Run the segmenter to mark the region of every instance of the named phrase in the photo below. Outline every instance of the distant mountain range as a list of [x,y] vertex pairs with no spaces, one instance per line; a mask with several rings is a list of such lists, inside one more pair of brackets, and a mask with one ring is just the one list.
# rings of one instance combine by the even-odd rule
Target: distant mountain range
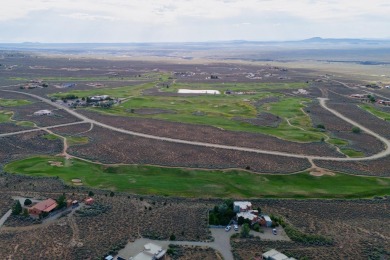
[[0,43],[0,47],[10,46],[19,47],[29,47],[33,48],[40,47],[73,47],[80,46],[78,47],[93,46],[97,47],[122,46],[177,46],[175,45],[187,46],[196,45],[194,46],[207,45],[211,46],[220,45],[270,45],[274,44],[281,45],[288,44],[286,45],[314,44],[318,45],[319,44],[330,45],[328,44],[337,45],[344,45],[348,44],[353,45],[377,45],[390,44],[390,39],[364,39],[342,38],[328,38],[314,37],[307,39],[302,40],[286,41],[252,41],[242,40],[220,41],[198,42],[160,42],[118,43],[46,43],[34,42],[12,43]]

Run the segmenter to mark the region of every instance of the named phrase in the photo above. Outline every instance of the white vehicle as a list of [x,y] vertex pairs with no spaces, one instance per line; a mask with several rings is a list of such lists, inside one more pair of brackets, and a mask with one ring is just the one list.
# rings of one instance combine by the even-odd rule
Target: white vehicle
[[276,235],[277,235],[277,230],[274,228],[272,231],[273,234]]
[[237,231],[238,231],[238,225],[234,224],[234,230]]
[[231,227],[229,224],[228,226],[226,226],[225,230],[226,232],[230,231]]

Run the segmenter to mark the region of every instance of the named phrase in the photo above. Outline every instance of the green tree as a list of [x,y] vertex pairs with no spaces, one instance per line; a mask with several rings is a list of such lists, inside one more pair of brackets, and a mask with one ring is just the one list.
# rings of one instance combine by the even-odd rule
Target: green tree
[[58,205],[57,208],[58,209],[60,209],[66,207],[67,203],[66,202],[66,197],[64,192],[63,194],[59,196],[57,200],[56,200]]
[[173,241],[176,240],[176,236],[173,234],[171,234],[169,240]]
[[93,197],[94,196],[94,192],[93,191],[89,191],[88,194],[89,197]]
[[28,217],[29,215],[28,211],[25,207],[23,210],[23,214],[21,214],[25,217]]
[[110,192],[110,197],[114,197],[114,195],[115,195],[113,191]]
[[33,204],[31,203],[33,202],[29,199],[25,199],[24,204],[26,206]]
[[19,200],[17,200],[14,204],[12,208],[12,214],[15,215],[20,215],[18,214],[22,213],[22,206]]
[[241,229],[240,236],[243,238],[249,237],[249,235],[250,229],[249,224],[245,223],[246,224],[243,224]]
[[361,129],[358,127],[354,126],[352,129],[352,132],[357,134],[361,133]]

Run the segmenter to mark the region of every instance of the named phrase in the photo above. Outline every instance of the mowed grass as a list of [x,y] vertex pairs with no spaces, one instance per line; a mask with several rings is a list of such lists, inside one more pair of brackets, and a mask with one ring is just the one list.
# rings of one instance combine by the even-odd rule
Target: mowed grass
[[[123,103],[110,109],[105,109],[93,108],[101,113],[114,115],[144,117],[184,123],[207,125],[213,126],[227,130],[258,133],[262,133],[278,137],[287,140],[302,142],[313,142],[320,141],[324,135],[317,129],[313,128],[310,117],[301,110],[307,106],[302,102],[309,102],[309,99],[299,98],[283,98],[278,102],[267,104],[257,109],[252,102],[266,97],[281,95],[264,92],[266,93],[246,97],[222,95],[213,95],[182,97],[150,96],[144,96],[134,97]],[[233,118],[251,119],[255,118],[260,112],[265,112],[274,114],[284,119],[278,127],[256,126]],[[168,114],[164,113],[160,114],[146,115],[141,115],[129,112],[136,109],[159,109],[168,110],[174,113]],[[291,126],[287,123],[286,119],[290,120]]]
[[27,100],[17,99],[18,100],[12,99],[6,99],[0,98],[0,106],[5,107],[10,107],[26,105],[33,103]]
[[48,95],[51,97],[61,98],[70,95],[74,95],[80,98],[85,97],[97,95],[108,95],[114,98],[127,98],[133,96],[138,96],[141,94],[142,90],[150,88],[155,86],[155,83],[151,82],[153,83],[148,83],[137,85],[121,87],[111,88],[106,88],[86,90],[77,90],[71,91],[64,93],[59,92],[54,94]]
[[348,149],[340,148],[341,152],[350,157],[364,157],[365,154],[363,152],[352,149]]
[[11,120],[11,116],[12,118],[13,113],[9,111],[4,111],[0,110],[0,123],[10,122]]
[[[325,135],[313,127],[310,117],[302,111],[310,99],[295,97],[285,97],[281,94],[268,92],[269,89],[300,88],[308,85],[304,83],[231,83],[223,85],[223,88],[240,91],[251,90],[259,90],[256,95],[225,95],[177,96],[143,96],[141,91],[154,87],[157,82],[139,85],[115,88],[87,90],[53,94],[57,98],[64,97],[71,94],[80,97],[106,94],[114,97],[127,98],[127,100],[109,109],[93,108],[87,108],[109,115],[114,115],[160,119],[169,121],[213,126],[227,130],[267,134],[290,141],[305,142],[319,142]],[[246,119],[254,119],[261,112],[271,113],[280,117],[282,121],[278,127],[258,126],[242,121]],[[177,83],[172,88],[186,87],[191,89],[202,88],[212,88],[219,83],[212,84],[198,83],[187,84]],[[173,113],[150,114],[144,115],[130,112],[139,109],[159,109],[168,110]],[[281,98],[278,102],[270,103],[258,108],[254,105],[255,101],[274,96]]]
[[384,119],[382,120],[390,121],[390,113],[380,110],[371,105],[360,105],[361,108],[371,113],[379,118]]
[[[139,194],[150,194],[168,196],[201,197],[213,197],[258,198],[262,197],[273,198],[354,198],[390,195],[390,178],[365,177],[342,174],[337,174],[333,176],[325,175],[318,178],[307,173],[302,173],[290,175],[255,174],[243,171],[231,170],[227,171],[215,170],[202,170],[133,165],[135,166],[108,166],[90,163],[73,159],[67,162],[61,157],[46,157],[34,157],[7,164],[4,169],[6,172],[23,174],[33,176],[48,176],[53,177],[57,176],[70,185],[73,178],[81,179],[85,186]],[[49,161],[62,162],[63,167],[51,166]]]

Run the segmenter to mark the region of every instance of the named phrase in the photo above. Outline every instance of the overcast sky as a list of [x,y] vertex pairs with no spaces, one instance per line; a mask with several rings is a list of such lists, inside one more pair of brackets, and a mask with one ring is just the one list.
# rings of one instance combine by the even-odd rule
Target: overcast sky
[[296,40],[318,36],[326,38],[390,38],[390,0],[384,0],[136,0],[3,0],[0,10],[0,42],[173,42],[196,41],[245,40]]

